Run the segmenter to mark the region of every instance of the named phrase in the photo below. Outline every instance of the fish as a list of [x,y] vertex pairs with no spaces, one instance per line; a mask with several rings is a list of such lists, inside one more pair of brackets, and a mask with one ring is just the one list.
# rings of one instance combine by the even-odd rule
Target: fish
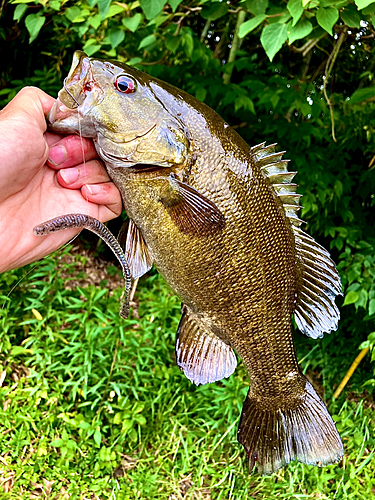
[[153,264],[182,302],[182,314],[177,333],[176,348],[177,364],[189,380],[197,385],[216,382],[230,376],[236,369],[238,355],[250,376],[250,387],[243,405],[237,437],[248,455],[250,471],[256,466],[260,475],[270,475],[294,460],[311,465],[324,466],[338,463],[345,452],[334,422],[320,397],[300,369],[294,349],[292,316],[300,332],[315,339],[337,329],[340,314],[334,299],[342,293],[340,278],[328,252],[300,227],[303,222],[298,216],[300,195],[293,180],[297,172],[288,170],[288,162],[275,144],[250,146],[213,110],[184,91],[119,62],[90,57],[76,50],[67,78],[49,115],[49,129],[61,134],[79,134],[92,139],[109,175],[121,193],[124,208],[129,218],[128,231],[121,230],[118,240],[124,250],[132,278],[146,274]]

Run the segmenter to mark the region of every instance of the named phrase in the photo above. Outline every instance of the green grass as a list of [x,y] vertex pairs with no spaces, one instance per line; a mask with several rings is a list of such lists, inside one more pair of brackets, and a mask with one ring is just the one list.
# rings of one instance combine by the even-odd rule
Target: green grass
[[[237,427],[243,400],[248,389],[248,380],[242,363],[230,378],[219,383],[196,387],[185,378],[175,363],[174,344],[180,313],[180,303],[157,274],[141,280],[136,293],[139,312],[124,322],[118,315],[120,288],[110,295],[104,282],[98,287],[66,289],[69,279],[83,278],[84,258],[77,256],[69,263],[61,263],[61,256],[67,254],[69,248],[52,257],[26,269],[0,275],[1,305],[0,359],[3,365],[0,392],[0,499],[55,498],[68,499],[239,499],[372,499],[375,494],[374,420],[375,414],[370,397],[349,401],[343,395],[338,402],[328,401],[329,408],[335,419],[344,442],[346,454],[341,464],[320,469],[294,463],[270,477],[249,476],[245,453],[236,440]],[[323,384],[329,397],[334,374],[343,372],[354,356],[353,348],[344,360],[339,357],[333,341],[310,341],[303,338],[299,340],[299,358],[305,357],[303,367],[324,374]]]

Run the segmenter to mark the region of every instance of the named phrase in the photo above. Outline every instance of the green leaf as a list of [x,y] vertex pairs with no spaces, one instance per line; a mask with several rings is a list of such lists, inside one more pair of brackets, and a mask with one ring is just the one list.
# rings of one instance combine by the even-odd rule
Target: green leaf
[[57,440],[53,440],[50,444],[51,447],[62,447],[65,443],[66,442],[62,439],[55,439]]
[[257,27],[258,26],[266,19],[266,15],[262,14],[258,15],[251,19],[245,22],[240,26],[239,33],[238,37],[242,38]]
[[134,66],[142,62],[143,59],[139,57],[134,57],[136,58],[131,58],[130,60],[126,61],[126,64],[130,66]]
[[348,26],[352,28],[361,28],[360,23],[361,19],[358,13],[354,11],[345,9],[341,12],[341,18],[344,23]]
[[355,303],[359,298],[359,293],[355,291],[350,291],[346,294],[345,299],[343,305],[347,305]]
[[289,0],[287,6],[287,8],[291,15],[293,19],[292,27],[293,25],[294,27],[302,15],[304,11],[304,8],[301,0]]
[[199,101],[204,102],[205,99],[207,95],[207,90],[205,88],[201,87],[200,87],[196,90],[195,95],[195,96]]
[[178,6],[182,1],[183,0],[169,0],[169,2],[168,2],[171,7],[173,12],[175,12]]
[[20,20],[27,9],[27,5],[23,4],[19,4],[18,6],[17,4],[15,11],[14,10],[13,20],[18,21]]
[[[87,43],[86,43],[83,48],[83,50],[86,54],[86,55],[90,57],[91,56],[99,50],[101,49],[101,45],[96,43],[88,45]],[[95,42],[96,42],[95,38],[94,41]],[[91,40],[92,39],[88,40],[91,41]]]
[[61,7],[61,2],[57,0],[51,0],[48,2],[48,6],[52,8],[54,10],[59,11]]
[[167,0],[140,0],[140,4],[143,11],[147,19],[149,20],[153,19],[158,16],[161,12],[164,6],[167,2]]
[[105,18],[109,11],[111,3],[112,0],[99,0],[98,3],[98,7],[99,13],[103,19]]
[[147,36],[140,42],[138,49],[139,49],[152,45],[156,40],[156,39],[155,35],[152,34]]
[[296,40],[301,39],[305,37],[311,33],[313,29],[313,25],[306,19],[302,19],[293,27],[291,27],[289,23],[288,26],[288,38],[289,44],[291,44]]
[[350,103],[353,104],[357,104],[361,102],[375,97],[375,86],[371,86],[373,87],[368,87],[356,90],[351,96],[350,99]]
[[167,35],[165,42],[165,47],[173,53],[175,53],[179,46],[182,40],[180,36],[175,36]]
[[256,16],[260,15],[264,15],[268,6],[268,0],[247,0],[245,4],[247,9],[253,14]]
[[362,10],[361,14],[363,15],[374,14],[375,12],[375,2],[373,1],[369,6]]
[[146,424],[147,420],[146,419],[143,415],[136,415],[135,417],[135,421],[139,423],[141,426]]
[[20,346],[16,346],[12,347],[11,355],[14,356],[16,356],[30,352],[30,350],[25,348],[26,347]]
[[248,96],[242,95],[235,99],[235,107],[234,105],[235,112],[242,108],[254,114],[255,114],[255,111],[253,102]]
[[125,34],[123,30],[119,29],[111,29],[108,34],[108,37],[110,41],[111,47],[115,50],[119,44],[120,45],[123,41],[125,37]]
[[319,25],[327,32],[332,35],[332,29],[335,24],[339,18],[339,14],[338,10],[334,7],[326,7],[328,8],[319,7],[316,16]]
[[99,14],[97,14],[93,16],[88,18],[88,23],[96,30],[100,25],[102,21],[101,15]]
[[99,448],[102,440],[102,435],[100,431],[98,430],[97,429],[94,433],[93,437],[95,442]]
[[204,6],[201,12],[201,15],[204,19],[208,19],[214,21],[227,14],[229,6],[225,3],[220,2],[216,2],[216,3],[211,4],[209,8],[207,8]]
[[29,42],[30,44],[37,37],[41,29],[45,22],[45,17],[37,14],[30,14],[26,17],[25,21],[25,25],[30,35]]
[[107,19],[115,16],[121,12],[122,12],[126,9],[121,5],[110,5],[110,7],[107,14],[105,15],[104,19]]
[[369,302],[369,314],[370,316],[374,314],[375,314],[375,299],[371,299]]
[[355,0],[355,4],[356,4],[359,10],[363,9],[368,6],[372,3],[373,3],[373,0]]
[[122,24],[129,30],[134,33],[137,29],[143,18],[142,14],[140,13],[136,13],[133,17],[127,18],[123,18],[122,20]]
[[82,15],[82,11],[79,7],[75,6],[68,8],[65,12],[65,16],[73,23],[75,23],[84,22],[86,18],[84,17],[86,16]]
[[281,48],[284,43],[287,39],[288,35],[287,30],[287,25],[277,23],[270,25],[264,27],[260,39],[261,43],[265,51],[271,62],[276,54]]

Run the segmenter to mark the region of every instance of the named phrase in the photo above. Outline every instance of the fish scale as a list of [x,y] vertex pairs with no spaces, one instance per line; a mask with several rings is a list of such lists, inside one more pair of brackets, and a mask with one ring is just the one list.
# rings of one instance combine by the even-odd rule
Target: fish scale
[[83,52],[75,52],[70,72],[49,117],[51,129],[59,133],[77,133],[80,120],[83,135],[93,138],[98,153],[105,163],[109,175],[121,192],[124,207],[130,220],[126,241],[122,230],[119,237],[134,277],[139,277],[148,271],[153,262],[183,303],[176,345],[177,363],[188,378],[197,385],[214,382],[231,375],[236,367],[236,351],[250,375],[251,385],[243,407],[237,438],[248,454],[250,469],[256,464],[260,474],[271,474],[294,459],[312,465],[326,465],[338,462],[343,454],[343,447],[333,421],[320,398],[299,369],[293,345],[291,314],[302,332],[314,338],[336,329],[339,316],[334,297],[341,293],[340,279],[328,253],[300,228],[302,221],[298,216],[300,195],[296,192],[297,184],[292,182],[296,172],[287,172],[288,162],[273,144],[264,143],[251,147],[211,109],[188,94],[126,65],[89,58]]

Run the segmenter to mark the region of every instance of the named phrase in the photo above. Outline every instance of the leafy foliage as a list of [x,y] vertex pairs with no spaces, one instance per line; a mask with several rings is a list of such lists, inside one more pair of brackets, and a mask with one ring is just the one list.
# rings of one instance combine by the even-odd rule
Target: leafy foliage
[[[108,0],[17,0],[2,4],[0,98],[3,105],[24,85],[36,85],[55,96],[68,72],[73,51],[81,48],[91,57],[116,58],[188,91],[222,115],[250,144],[277,142],[291,160],[291,170],[298,170],[299,191],[303,194],[301,217],[307,222],[307,231],[328,248],[338,265],[344,289],[339,330],[318,343],[299,338],[299,349],[307,355],[305,366],[321,372],[325,389],[340,381],[352,362],[357,348],[371,347],[372,365],[358,371],[351,380],[352,388],[374,390],[375,331],[375,122],[374,49],[375,2],[368,0],[290,0],[190,1],[170,0],[119,2]],[[220,440],[208,426],[204,427],[211,445],[198,430],[192,439],[183,430],[192,420],[180,420],[178,426],[180,438],[161,416],[176,404],[180,411],[192,412],[201,426],[208,414],[197,411],[203,394],[209,399],[201,406],[217,419],[223,405],[207,410],[212,392],[220,399],[227,390],[236,402],[243,389],[240,372],[237,378],[213,387],[195,389],[192,403],[184,405],[166,386],[173,380],[182,390],[184,403],[193,390],[182,382],[170,358],[172,338],[177,322],[177,304],[154,276],[141,301],[145,301],[139,330],[142,340],[125,332],[135,325],[119,323],[114,303],[104,312],[101,307],[107,293],[95,289],[81,290],[67,299],[62,282],[48,288],[34,277],[31,283],[44,291],[40,298],[34,297],[30,303],[16,292],[4,299],[8,316],[4,319],[1,352],[10,355],[10,363],[24,361],[36,372],[28,382],[34,404],[41,384],[56,378],[58,397],[62,402],[61,413],[73,413],[64,422],[66,435],[55,419],[46,433],[55,440],[55,458],[65,454],[60,464],[82,453],[94,464],[98,449],[103,459],[98,467],[107,471],[121,460],[116,445],[137,438],[131,452],[137,451],[145,475],[152,457],[146,446],[154,450],[167,436],[152,440],[163,427],[170,430],[181,468],[174,473],[170,462],[163,480],[177,485],[193,464],[210,477],[214,464],[221,460],[220,449],[204,462],[189,462],[183,452],[190,438],[189,449],[211,447]],[[277,476],[280,484],[246,479],[244,469],[239,469],[233,426],[225,445],[228,451],[226,472],[235,499],[258,490],[273,499],[282,491],[291,495],[305,468],[299,465]],[[365,457],[342,473],[336,498],[370,498],[358,490],[349,491],[349,479],[367,472],[372,454],[362,455],[359,434],[354,443],[348,438],[349,452]],[[162,383],[165,398],[171,401],[160,410],[140,395],[143,376],[148,389]],[[362,425],[349,402],[338,418],[348,436]],[[55,326],[50,327],[32,315],[30,306],[39,312],[45,298],[55,294],[57,298],[41,315]],[[331,480],[333,472],[310,474],[306,491]],[[150,489],[144,492],[140,475],[129,473],[143,498],[157,490],[154,476],[149,478]],[[153,340],[155,321],[168,321],[168,340]],[[161,376],[155,380],[145,375],[156,351],[160,353],[154,371]],[[114,408],[109,396],[113,389],[119,402],[112,417],[105,418],[106,406]],[[13,286],[17,272],[1,276],[4,288]],[[148,413],[161,415],[159,423],[148,430]],[[229,498],[231,489],[214,490],[214,498]],[[119,354],[119,345],[124,346],[110,375],[114,349]],[[224,433],[228,422],[208,420]],[[72,323],[81,317],[86,324],[79,333]],[[48,399],[39,395],[44,412],[49,412]],[[57,334],[65,320],[69,325],[59,338]],[[226,411],[239,415],[237,402]],[[122,382],[124,375],[116,371],[119,365],[130,381]],[[89,443],[83,452],[80,443],[81,438]],[[144,364],[132,359],[139,352]],[[14,303],[25,300],[24,311]],[[371,479],[362,479],[371,492]],[[84,424],[74,418],[82,412]],[[50,350],[55,352],[53,361],[47,357]],[[148,322],[151,313],[155,317],[151,327]],[[149,291],[153,283],[158,283],[156,291]],[[154,292],[163,306],[157,307]],[[31,422],[22,416],[26,425],[31,429]],[[18,391],[7,398],[20,398]],[[82,312],[82,295],[87,305]]]

